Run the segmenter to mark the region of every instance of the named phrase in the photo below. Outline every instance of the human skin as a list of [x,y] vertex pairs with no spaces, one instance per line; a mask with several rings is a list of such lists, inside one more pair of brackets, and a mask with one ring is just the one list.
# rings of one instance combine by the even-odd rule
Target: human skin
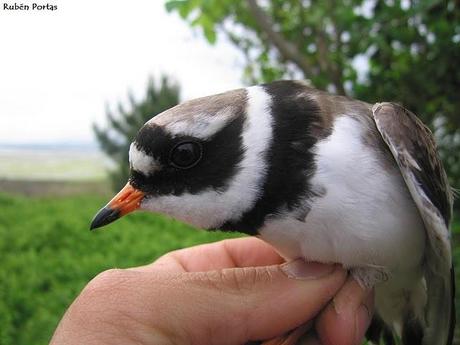
[[75,344],[98,345],[193,345],[233,345],[279,337],[302,325],[310,332],[306,337],[305,344],[342,345],[359,345],[369,324],[373,310],[373,292],[362,288],[338,265],[327,265],[315,263],[306,263],[299,259],[288,264],[267,244],[255,238],[242,238],[193,247],[168,253],[149,265],[127,269],[116,269],[102,272],[87,285],[66,312],[52,338],[50,345],[71,345]]

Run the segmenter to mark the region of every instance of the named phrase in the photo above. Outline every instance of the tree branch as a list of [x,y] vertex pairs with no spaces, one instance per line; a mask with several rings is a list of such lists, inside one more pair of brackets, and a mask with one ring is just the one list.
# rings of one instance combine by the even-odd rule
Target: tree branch
[[329,50],[329,46],[327,42],[327,37],[323,31],[316,32],[316,37],[317,51],[319,56],[319,60],[320,66],[323,71],[329,75],[330,80],[334,86],[337,93],[341,95],[347,95],[341,80],[341,72],[338,68],[336,64],[328,58]]
[[[335,63],[333,62],[332,72],[333,76],[333,81],[337,89],[339,94],[346,95],[347,95],[346,91],[345,91],[343,79],[343,74],[339,67],[340,63]],[[342,51],[343,48],[341,36],[342,36],[342,30],[339,29],[334,20],[334,28],[336,43],[336,47],[339,57],[339,59],[342,59],[341,55],[345,55]]]
[[289,60],[296,64],[302,71],[306,78],[308,78],[315,74],[312,67],[309,62],[292,42],[287,41],[281,34],[273,29],[274,25],[271,19],[258,4],[256,0],[247,0],[249,7],[249,9],[259,27],[263,31],[278,50],[284,59]]

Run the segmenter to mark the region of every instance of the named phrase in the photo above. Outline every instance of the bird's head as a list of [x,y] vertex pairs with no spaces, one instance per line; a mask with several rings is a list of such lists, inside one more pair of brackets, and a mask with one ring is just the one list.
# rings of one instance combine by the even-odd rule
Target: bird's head
[[[295,95],[301,92],[301,86],[294,83],[284,85],[285,98],[280,94],[279,85],[273,84],[236,90],[183,103],[154,117],[141,128],[129,150],[130,178],[126,185],[95,217],[91,225],[92,229],[108,224],[126,214],[136,210],[144,210],[166,214],[200,228],[234,230],[254,233],[267,217],[287,209],[308,192],[308,183],[305,174],[313,163],[309,149],[314,141],[307,132],[313,116],[317,112],[313,101]],[[312,116],[297,116],[300,111],[309,111]]]

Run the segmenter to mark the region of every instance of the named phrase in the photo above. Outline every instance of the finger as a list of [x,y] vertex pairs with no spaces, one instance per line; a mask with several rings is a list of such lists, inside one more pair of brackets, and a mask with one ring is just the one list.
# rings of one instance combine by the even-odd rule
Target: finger
[[364,289],[350,276],[347,281],[334,298],[334,299],[321,313],[316,322],[316,327],[320,341],[324,345],[360,345],[370,324],[374,307],[374,295],[373,290]]
[[243,238],[220,241],[215,243],[200,245],[171,252],[161,257],[153,263],[145,266],[135,268],[135,270],[145,271],[158,270],[166,270],[172,272],[192,272],[216,270],[226,268],[256,266],[265,266],[279,264],[284,261],[276,251],[268,244],[254,237],[247,237]]
[[[269,339],[289,331],[313,319],[317,314],[335,294],[345,281],[346,273],[341,267],[312,263],[306,264],[300,261],[279,266],[227,269],[220,272],[195,273],[199,284],[187,282],[188,300],[199,305],[198,309],[203,311],[197,319],[196,314],[197,306],[189,305],[188,316],[204,324],[199,325],[194,323],[187,333],[192,334],[197,343],[206,344],[208,335],[212,333],[215,341],[220,344],[233,344],[244,343],[251,340]],[[207,278],[202,278],[205,273]]]

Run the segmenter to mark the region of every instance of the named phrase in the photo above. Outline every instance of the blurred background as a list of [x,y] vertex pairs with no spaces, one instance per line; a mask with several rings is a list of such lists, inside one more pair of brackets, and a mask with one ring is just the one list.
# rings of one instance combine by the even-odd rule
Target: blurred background
[[[399,102],[419,115],[433,130],[452,185],[460,188],[460,3],[455,0],[347,0],[343,1],[285,0],[208,0],[68,1],[56,0],[57,11],[9,11],[0,9],[0,313],[0,344],[47,344],[66,308],[90,279],[104,269],[146,264],[170,250],[225,238],[228,234],[201,232],[162,216],[134,214],[115,223],[108,229],[93,233],[88,232],[89,222],[95,213],[126,180],[128,146],[139,127],[151,117],[181,101],[248,85],[280,79],[303,79],[318,88],[372,102],[386,100]],[[457,201],[453,226],[454,260],[460,263],[460,206]]]

